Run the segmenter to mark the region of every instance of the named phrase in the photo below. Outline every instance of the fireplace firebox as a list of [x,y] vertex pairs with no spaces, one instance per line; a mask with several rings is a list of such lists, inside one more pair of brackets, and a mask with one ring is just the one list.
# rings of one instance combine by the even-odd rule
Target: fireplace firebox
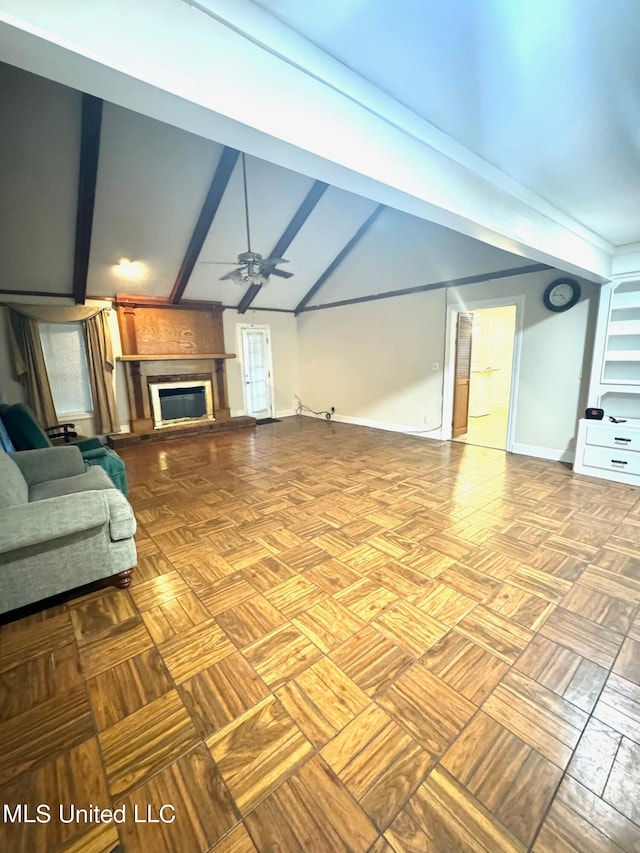
[[154,427],[159,428],[188,423],[197,423],[214,420],[213,399],[211,381],[207,380],[189,380],[185,381],[149,382]]

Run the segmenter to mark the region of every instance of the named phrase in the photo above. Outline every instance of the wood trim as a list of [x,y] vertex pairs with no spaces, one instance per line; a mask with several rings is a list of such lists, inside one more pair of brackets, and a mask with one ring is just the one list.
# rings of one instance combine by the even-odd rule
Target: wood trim
[[217,311],[221,312],[224,308],[220,302],[200,300],[184,300],[178,305],[171,303],[167,297],[156,297],[143,295],[139,296],[128,294],[118,294],[113,300],[115,307],[146,308],[164,308],[176,310],[186,310]]
[[86,294],[96,189],[100,143],[103,103],[102,99],[86,94],[82,94],[81,138],[77,206],[73,278],[73,297],[76,304],[84,303]]
[[[250,309],[254,312],[261,311],[290,314],[294,314],[294,309],[271,308],[267,307],[256,307],[254,306]],[[222,305],[223,309],[234,310],[238,310],[238,306],[228,305]]]
[[320,289],[351,251],[369,229],[385,208],[385,205],[379,204],[354,235],[324,271],[302,299],[296,307],[294,312],[296,316],[303,310],[309,301]]
[[174,305],[180,302],[198,257],[217,212],[240,152],[225,145],[215,171],[201,210],[192,234],[168,301]]
[[117,361],[128,362],[154,361],[194,360],[200,360],[225,359],[236,358],[236,354],[218,353],[213,354],[211,353],[202,354],[184,353],[185,354],[162,355],[155,354],[149,355],[123,355],[116,358]]
[[308,307],[295,311],[296,315],[302,312],[314,311],[384,299],[451,287],[463,286],[508,277],[555,269],[550,265],[539,263],[526,266],[513,268],[495,272],[487,273],[455,279],[445,280],[439,282],[375,294]]
[[[290,221],[282,235],[276,243],[268,257],[281,257],[287,249],[321,198],[328,187],[326,183],[316,180]],[[251,284],[245,293],[237,308],[239,314],[244,314],[251,304],[261,289],[262,285],[256,284]]]

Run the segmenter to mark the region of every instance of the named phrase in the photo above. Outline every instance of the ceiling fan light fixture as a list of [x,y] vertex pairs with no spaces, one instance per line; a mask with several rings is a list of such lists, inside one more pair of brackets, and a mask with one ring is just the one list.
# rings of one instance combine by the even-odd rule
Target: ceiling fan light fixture
[[[263,258],[261,254],[252,251],[250,229],[245,155],[243,152],[241,156],[242,170],[242,178],[247,246],[247,251],[239,254],[237,258],[238,267],[234,270],[221,276],[221,280],[231,280],[243,285],[247,284],[261,286],[267,285],[270,275],[274,273],[284,278],[292,277],[293,273],[286,273],[276,270],[276,265],[289,262],[285,259],[278,257]],[[222,262],[210,262],[214,263],[224,263]]]

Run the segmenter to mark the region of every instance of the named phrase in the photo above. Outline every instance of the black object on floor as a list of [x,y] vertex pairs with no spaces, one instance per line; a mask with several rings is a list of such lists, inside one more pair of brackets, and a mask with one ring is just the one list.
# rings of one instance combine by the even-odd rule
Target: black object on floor
[[256,419],[256,425],[261,425],[281,422],[281,420],[276,418],[263,418],[261,419]]

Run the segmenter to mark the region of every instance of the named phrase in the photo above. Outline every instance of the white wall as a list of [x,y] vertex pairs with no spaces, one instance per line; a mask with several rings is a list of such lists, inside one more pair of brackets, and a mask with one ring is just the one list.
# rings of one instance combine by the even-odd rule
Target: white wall
[[563,314],[552,314],[542,305],[542,294],[547,284],[559,275],[555,270],[454,288],[300,314],[298,321],[300,358],[300,393],[303,403],[316,410],[336,406],[336,418],[422,432],[439,429],[441,417],[446,304],[451,302],[462,310],[472,301],[525,294],[524,321],[515,433],[517,451],[561,456],[572,449],[579,416],[585,406],[597,304],[598,287],[582,280],[582,297],[577,306]]
[[250,324],[269,327],[272,353],[275,405],[276,417],[294,414],[293,397],[299,391],[297,325],[293,314],[265,311],[249,311],[242,315],[231,309],[226,309],[223,314],[225,349],[226,353],[235,353],[237,358],[227,360],[227,380],[230,406],[232,416],[244,414],[242,352],[238,326]]
[[[444,323],[446,291],[442,289],[403,297],[361,303],[331,309],[302,313],[298,318],[300,358],[300,396],[303,404],[315,410],[328,409],[335,405],[337,419],[352,418],[383,427],[421,431],[439,428],[442,398],[442,370],[444,343]],[[438,363],[438,370],[430,369],[433,363]]]

